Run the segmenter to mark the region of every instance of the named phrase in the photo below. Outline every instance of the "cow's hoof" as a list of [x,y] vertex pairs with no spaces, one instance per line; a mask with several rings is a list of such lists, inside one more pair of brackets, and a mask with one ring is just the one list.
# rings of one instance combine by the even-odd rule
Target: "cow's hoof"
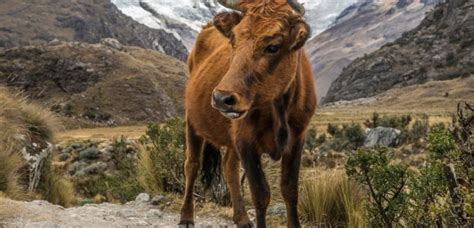
[[189,220],[181,220],[179,223],[179,228],[194,228],[194,222]]
[[253,223],[250,222],[246,224],[240,224],[239,223],[238,228],[253,228],[254,227]]

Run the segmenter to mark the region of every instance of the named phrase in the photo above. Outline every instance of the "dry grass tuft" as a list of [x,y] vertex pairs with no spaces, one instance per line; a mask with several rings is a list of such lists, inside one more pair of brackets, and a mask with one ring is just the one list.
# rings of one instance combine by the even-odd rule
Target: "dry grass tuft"
[[[69,207],[77,204],[76,194],[75,192],[73,183],[68,179],[64,177],[52,166],[51,162],[45,164],[43,174],[43,178],[41,182],[39,187],[39,191],[42,196],[42,198],[54,204],[58,204],[67,207]],[[50,162],[52,158],[48,158]]]
[[[49,112],[36,105],[28,103],[22,96],[18,94],[13,96],[4,88],[0,88],[0,174],[0,190],[5,196],[16,199],[23,200],[28,200],[37,195],[26,194],[26,183],[28,179],[26,164],[21,152],[28,143],[37,142],[54,142],[54,132],[59,128],[55,117]],[[74,202],[75,193],[72,185],[68,180],[61,177],[59,173],[55,171],[51,165],[51,158],[48,158],[43,168],[41,181],[37,193],[40,197],[55,203],[65,206],[71,206]]]
[[303,181],[300,196],[300,203],[299,207],[302,215],[306,221],[310,224],[327,227],[338,226],[361,227],[365,227],[364,216],[364,211],[362,207],[363,192],[356,184],[349,180],[343,171],[330,171],[315,179],[310,179]]
[[20,153],[19,148],[13,136],[17,129],[10,125],[5,119],[0,116],[0,181],[0,192],[13,198],[21,198],[22,194],[21,195],[22,189],[19,184],[20,174],[20,168],[24,166],[24,161],[23,161]]
[[139,153],[139,158],[137,161],[137,169],[138,175],[137,177],[140,184],[146,192],[153,194],[158,194],[162,192],[163,186],[161,186],[161,182],[158,175],[155,175],[158,173],[156,165],[152,155],[152,151],[145,148],[145,145],[137,144],[138,149]]

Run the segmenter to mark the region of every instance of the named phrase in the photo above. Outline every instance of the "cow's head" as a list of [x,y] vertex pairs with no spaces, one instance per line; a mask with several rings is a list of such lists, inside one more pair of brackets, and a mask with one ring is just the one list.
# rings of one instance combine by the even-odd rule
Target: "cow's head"
[[303,46],[310,35],[309,26],[303,21],[304,7],[292,0],[218,0],[222,5],[240,12],[225,12],[215,16],[213,24],[229,41],[232,51],[229,69],[212,93],[212,106],[218,110],[226,117],[232,119],[242,118],[250,109],[272,101],[286,92],[295,78],[298,68],[299,56],[298,51]]

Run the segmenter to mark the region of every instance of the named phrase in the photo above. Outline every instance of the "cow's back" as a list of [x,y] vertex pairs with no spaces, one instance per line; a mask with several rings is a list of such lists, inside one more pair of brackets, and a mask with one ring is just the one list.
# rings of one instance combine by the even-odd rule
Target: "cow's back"
[[[212,24],[209,24],[205,26],[204,25],[203,29],[198,36],[193,49],[189,56],[188,60],[188,64],[190,76],[192,76],[195,69],[202,67],[208,59],[214,57],[220,53],[216,53],[219,49],[226,48],[226,44],[228,44],[228,39],[221,34]],[[220,54],[222,55],[225,53]]]

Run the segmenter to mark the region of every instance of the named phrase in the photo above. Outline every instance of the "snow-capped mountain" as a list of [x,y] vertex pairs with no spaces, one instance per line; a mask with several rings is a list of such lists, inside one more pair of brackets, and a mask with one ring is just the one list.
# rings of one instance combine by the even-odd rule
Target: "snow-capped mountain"
[[313,37],[319,34],[330,27],[335,21],[338,16],[344,9],[361,0],[299,0],[300,3],[303,3],[307,11],[305,15],[309,24],[311,25],[313,32]]
[[[181,40],[186,47],[190,50],[202,26],[209,22],[216,13],[227,10],[218,4],[216,0],[182,0],[178,1],[174,0],[111,0],[123,13],[131,17],[136,21],[152,28],[159,29],[163,29],[173,34],[177,38]],[[299,0],[306,6],[306,17],[313,30],[313,35],[317,35],[326,29],[333,23],[340,12],[359,0]]]

